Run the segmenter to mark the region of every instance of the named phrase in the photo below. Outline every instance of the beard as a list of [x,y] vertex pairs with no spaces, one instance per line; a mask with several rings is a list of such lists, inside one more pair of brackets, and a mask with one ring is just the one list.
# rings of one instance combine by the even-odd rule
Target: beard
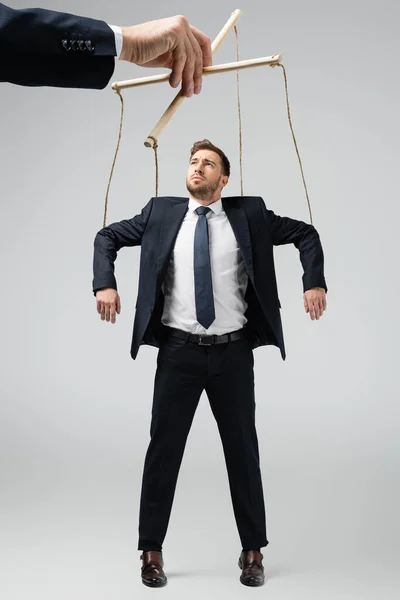
[[207,183],[205,180],[203,183],[195,185],[191,183],[189,178],[186,183],[187,189],[194,199],[205,200],[212,198],[218,188],[220,184],[220,180],[218,180],[213,183]]

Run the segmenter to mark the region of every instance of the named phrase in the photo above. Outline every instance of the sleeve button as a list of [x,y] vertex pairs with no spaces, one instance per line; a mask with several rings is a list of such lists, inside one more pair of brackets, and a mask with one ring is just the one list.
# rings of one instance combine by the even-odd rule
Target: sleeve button
[[65,51],[69,51],[71,48],[69,44],[68,40],[64,39],[61,42],[62,47]]
[[90,52],[94,51],[95,48],[94,45],[93,45],[91,40],[87,40],[85,43],[87,50]]

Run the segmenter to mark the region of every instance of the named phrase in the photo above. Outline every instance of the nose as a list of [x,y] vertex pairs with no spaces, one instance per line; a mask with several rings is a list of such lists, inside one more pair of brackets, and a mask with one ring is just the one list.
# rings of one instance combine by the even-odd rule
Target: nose
[[195,172],[201,174],[203,173],[203,170],[201,165],[197,164],[195,168]]

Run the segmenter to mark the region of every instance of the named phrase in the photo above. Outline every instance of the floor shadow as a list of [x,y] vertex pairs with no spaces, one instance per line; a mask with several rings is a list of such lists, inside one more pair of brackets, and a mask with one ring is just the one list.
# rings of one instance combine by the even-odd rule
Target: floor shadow
[[[235,569],[230,569],[228,566],[219,570],[194,570],[170,571],[166,569],[166,574],[169,579],[189,578],[193,577],[216,578],[225,577],[229,578],[236,573],[239,578],[240,572],[239,566]],[[281,564],[283,565],[264,565],[265,569],[266,581],[280,577],[291,576],[297,573],[296,569],[291,568],[287,565]]]

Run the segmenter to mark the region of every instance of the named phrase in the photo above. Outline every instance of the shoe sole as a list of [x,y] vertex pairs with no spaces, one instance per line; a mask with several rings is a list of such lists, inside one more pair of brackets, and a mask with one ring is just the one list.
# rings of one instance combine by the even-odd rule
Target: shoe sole
[[259,587],[263,585],[264,585],[265,581],[264,581],[261,583],[251,583],[243,581],[241,577],[240,580],[240,582],[244,585],[250,587]]
[[167,581],[166,581],[162,583],[158,583],[154,584],[155,583],[146,582],[146,581],[142,579],[142,583],[148,587],[155,588],[159,587],[163,587],[167,585]]

